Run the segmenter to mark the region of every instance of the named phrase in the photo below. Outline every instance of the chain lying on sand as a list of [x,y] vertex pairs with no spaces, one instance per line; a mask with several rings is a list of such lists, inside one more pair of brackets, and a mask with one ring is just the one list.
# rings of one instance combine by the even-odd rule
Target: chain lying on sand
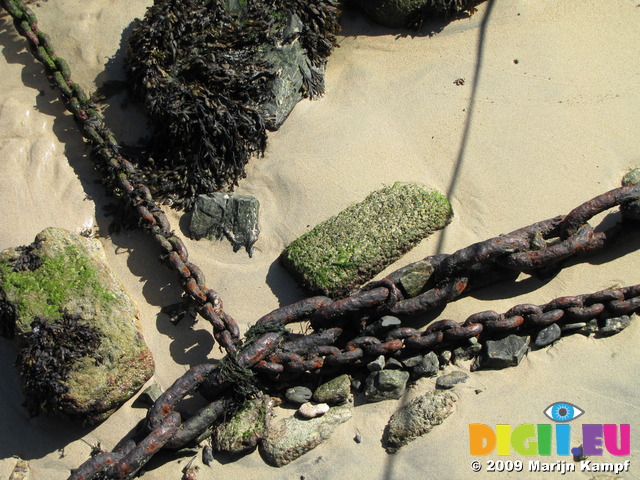
[[[137,216],[141,227],[151,234],[162,250],[164,262],[179,274],[184,291],[196,304],[198,313],[212,323],[215,338],[227,351],[227,356],[216,365],[206,364],[193,367],[175,382],[150,408],[145,422],[147,434],[141,441],[123,440],[112,452],[98,454],[73,471],[71,479],[112,478],[132,478],[160,448],[177,448],[204,439],[215,420],[237,400],[259,390],[263,381],[273,383],[316,372],[328,375],[348,366],[359,367],[380,355],[399,357],[449,347],[467,339],[537,329],[552,323],[567,323],[595,318],[602,320],[632,313],[640,307],[640,285],[575,297],[563,297],[543,305],[517,305],[504,314],[481,312],[460,323],[449,320],[434,321],[425,331],[399,326],[389,329],[381,319],[386,315],[405,317],[424,314],[472,290],[501,280],[514,279],[522,272],[530,273],[561,267],[560,263],[569,258],[601,251],[632,228],[631,220],[639,219],[640,185],[621,187],[591,199],[570,212],[470,246],[449,255],[434,255],[397,270],[382,280],[370,283],[349,297],[335,301],[325,297],[313,297],[276,310],[264,316],[248,332],[243,346],[237,324],[222,308],[222,303],[215,291],[207,288],[202,271],[189,260],[185,245],[172,231],[167,218],[140,180],[141,176],[134,165],[119,153],[121,149],[99,113],[79,86],[71,81],[69,68],[64,60],[56,56],[47,36],[39,30],[35,15],[20,0],[0,0],[0,4],[10,13],[18,30],[27,40],[33,54],[42,63],[53,86],[58,90],[84,136],[93,146],[107,184],[116,196],[124,198]],[[186,421],[174,409],[179,402],[198,390],[212,402]],[[616,206],[622,206],[623,220],[612,226],[595,229],[587,222],[594,216]],[[308,335],[295,335],[286,330],[286,325],[308,320],[315,331]],[[418,294],[409,293],[407,285],[409,277],[422,279]]]
[[102,172],[103,181],[116,197],[123,198],[137,216],[139,225],[151,235],[161,250],[164,263],[178,273],[184,292],[196,303],[198,313],[212,324],[216,341],[229,352],[234,352],[240,339],[239,329],[234,319],[225,312],[219,295],[213,290],[206,287],[203,271],[190,261],[187,249],[182,241],[172,230],[169,220],[151,195],[149,188],[142,183],[140,173],[132,163],[121,155],[121,149],[112,132],[105,123],[103,115],[97,110],[81,87],[72,81],[69,67],[66,61],[56,55],[48,36],[40,30],[34,12],[19,0],[0,0],[1,4],[11,16],[18,32],[26,39],[35,58],[41,62],[52,85],[59,93],[84,137],[93,147],[92,153],[100,162],[98,166]]

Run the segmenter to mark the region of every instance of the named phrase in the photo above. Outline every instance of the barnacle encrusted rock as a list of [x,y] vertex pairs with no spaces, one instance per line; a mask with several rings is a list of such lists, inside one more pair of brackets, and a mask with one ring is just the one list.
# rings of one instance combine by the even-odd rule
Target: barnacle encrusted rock
[[136,392],[153,375],[154,367],[152,356],[139,329],[139,314],[132,300],[107,265],[103,249],[98,240],[85,238],[61,229],[49,228],[36,235],[35,242],[28,246],[8,249],[0,252],[0,331],[5,336],[16,338],[19,349],[18,365],[29,410],[34,413],[42,412],[62,414],[86,424],[96,423],[105,419]]
[[420,22],[427,18],[437,16],[444,16],[451,17],[466,12],[469,14],[475,13],[475,6],[485,0],[356,0],[356,2],[371,19],[382,25],[390,27],[412,27],[420,25]]
[[431,431],[433,427],[440,424],[452,413],[456,397],[449,392],[432,391],[409,402],[393,414],[389,422],[386,434],[386,451],[394,454],[401,446],[405,445],[414,439]]
[[446,226],[451,220],[453,211],[446,197],[440,193],[420,185],[405,183],[397,183],[372,193],[361,202],[347,208],[335,216],[325,221],[295,240],[284,251],[280,259],[285,266],[303,286],[313,293],[320,293],[334,298],[347,295],[351,290],[369,280],[433,232]]
[[273,466],[281,467],[287,464],[311,450],[329,438],[338,425],[347,421],[352,417],[351,407],[345,405],[331,408],[322,416],[310,419],[299,419],[295,417],[286,418],[270,426],[268,434],[260,445],[260,451],[266,462]]

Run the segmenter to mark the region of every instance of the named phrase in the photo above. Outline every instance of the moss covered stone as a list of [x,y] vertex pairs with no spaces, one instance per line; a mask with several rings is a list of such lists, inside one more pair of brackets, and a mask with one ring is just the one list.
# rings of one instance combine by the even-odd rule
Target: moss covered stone
[[255,448],[259,441],[266,437],[269,417],[273,405],[271,399],[267,396],[249,400],[230,418],[226,421],[218,425],[213,429],[211,438],[214,450],[238,454]]
[[397,183],[372,193],[361,202],[351,206],[317,226],[291,243],[282,254],[282,262],[304,287],[314,293],[320,293],[334,298],[347,295],[351,290],[369,280],[434,231],[442,228],[450,222],[453,212],[448,200],[440,193],[415,184]]
[[15,336],[20,350],[17,365],[20,370],[27,405],[32,412],[61,413],[84,423],[94,423],[105,419],[140,388],[152,376],[154,367],[152,356],[144,341],[138,325],[139,314],[132,300],[106,264],[106,257],[99,241],[82,237],[60,229],[49,228],[38,234],[32,245],[0,251],[0,331],[6,336]]

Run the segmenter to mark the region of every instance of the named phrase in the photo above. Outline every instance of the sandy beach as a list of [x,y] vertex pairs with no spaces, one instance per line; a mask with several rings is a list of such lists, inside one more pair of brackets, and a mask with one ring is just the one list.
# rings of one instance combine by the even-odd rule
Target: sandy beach
[[[588,1],[494,0],[490,10],[485,2],[471,18],[451,22],[433,36],[428,25],[419,33],[379,27],[355,12],[345,12],[339,43],[327,65],[325,97],[300,103],[279,131],[271,134],[265,157],[252,159],[236,192],[257,196],[260,202],[260,235],[253,258],[223,242],[187,240],[188,215],[166,209],[173,226],[184,238],[193,261],[205,271],[208,285],[217,290],[243,332],[262,315],[306,296],[276,260],[286,245],[318,223],[379,188],[400,181],[418,182],[447,194],[456,215],[447,228],[430,237],[379,276],[430,254],[451,252],[468,245],[571,210],[580,203],[618,186],[624,173],[640,165],[640,55],[640,9],[633,0]],[[550,424],[542,411],[557,401],[571,402],[586,412],[578,423],[631,424],[631,457],[593,457],[593,462],[631,461],[631,468],[619,478],[640,479],[639,407],[640,327],[636,321],[620,334],[603,340],[574,334],[545,349],[529,353],[518,367],[497,371],[477,371],[453,391],[459,397],[455,412],[441,426],[389,456],[380,442],[388,418],[401,404],[434,388],[434,379],[423,379],[400,400],[355,406],[352,419],[339,427],[329,441],[279,470],[265,464],[257,451],[236,460],[221,456],[211,467],[201,466],[198,478],[273,479],[358,479],[563,478],[592,479],[596,472],[536,473],[527,471],[529,459],[573,463],[571,457],[471,456],[469,450],[468,424]],[[166,388],[189,367],[221,355],[206,323],[172,325],[159,309],[181,299],[179,281],[158,261],[158,250],[142,232],[128,231],[106,237],[109,221],[102,211],[109,201],[98,180],[82,138],[3,10],[0,28],[0,249],[31,243],[38,232],[52,226],[79,232],[89,227],[100,233],[109,262],[140,307],[143,333],[157,363],[153,381]],[[29,460],[32,480],[63,479],[88,457],[93,444],[110,450],[147,412],[132,400],[101,425],[88,429],[43,416],[30,418],[24,407],[19,378],[14,365],[17,351],[12,341],[0,338],[0,478],[8,479],[18,457]],[[124,39],[136,17],[142,18],[150,0],[50,0],[33,7],[43,31],[48,32],[59,56],[68,60],[74,79],[90,92],[107,80],[125,80],[122,64]],[[637,235],[607,251],[572,265],[547,282],[522,274],[517,282],[487,287],[448,305],[439,317],[461,321],[474,312],[489,310],[502,312],[519,303],[543,304],[554,298],[639,283],[640,256]],[[120,141],[132,143],[146,134],[143,114],[122,92],[110,98],[104,115]],[[144,479],[178,479],[191,456],[177,458],[169,454],[153,459]],[[487,460],[523,460],[524,472],[486,472]],[[472,461],[480,460],[482,472],[472,472]]]

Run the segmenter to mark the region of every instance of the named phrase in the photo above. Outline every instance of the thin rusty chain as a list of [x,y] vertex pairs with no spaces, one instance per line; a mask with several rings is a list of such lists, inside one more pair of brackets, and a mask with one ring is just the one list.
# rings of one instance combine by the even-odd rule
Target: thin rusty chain
[[235,352],[240,341],[240,331],[234,319],[225,312],[220,297],[214,290],[206,288],[204,272],[189,260],[188,251],[182,240],[173,232],[169,221],[159,205],[154,201],[149,189],[142,182],[140,173],[134,165],[120,154],[121,149],[112,132],[105,123],[103,115],[97,110],[81,87],[72,81],[69,67],[66,61],[56,55],[48,36],[39,29],[35,13],[19,0],[0,0],[1,4],[11,16],[17,30],[27,41],[31,51],[44,67],[45,72],[52,85],[59,93],[87,142],[93,146],[92,154],[100,161],[99,167],[103,170],[105,184],[110,187],[115,195],[125,199],[138,218],[139,225],[150,234],[161,249],[163,262],[171,269],[178,273],[184,293],[196,303],[198,313],[212,324],[216,341],[229,352]]

